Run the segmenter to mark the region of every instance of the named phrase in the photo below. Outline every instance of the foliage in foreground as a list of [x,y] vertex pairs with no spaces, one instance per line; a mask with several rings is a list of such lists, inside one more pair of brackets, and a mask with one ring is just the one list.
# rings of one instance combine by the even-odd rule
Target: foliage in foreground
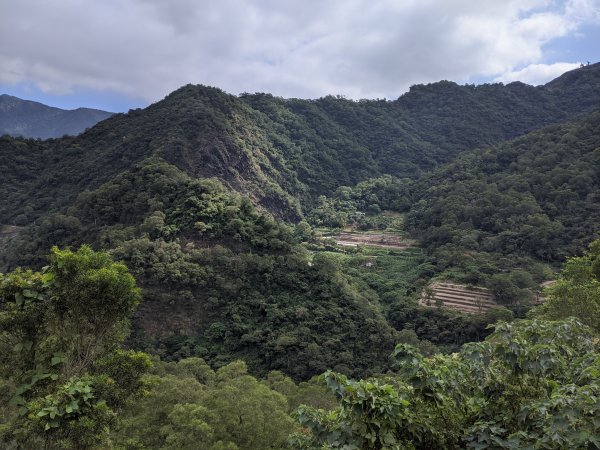
[[141,378],[151,365],[148,356],[142,353],[121,350],[118,345],[128,333],[128,317],[139,302],[140,293],[126,267],[112,261],[107,254],[95,252],[84,246],[76,252],[54,248],[49,266],[39,273],[18,270],[0,277],[0,381],[4,387],[3,396],[10,397],[10,407],[1,414],[0,434],[3,445],[19,448],[88,448],[108,442],[109,427],[119,410],[130,400],[144,391],[145,383]]
[[285,447],[288,436],[296,426],[288,413],[287,399],[282,394],[271,389],[267,381],[260,381],[248,374],[245,363],[239,361],[231,363],[215,372],[201,358],[190,358],[169,366],[163,363],[158,366],[165,374],[147,377],[152,386],[148,395],[125,410],[114,438],[117,447],[133,448],[181,450],[185,449],[230,450],[244,449],[249,450],[259,450]]
[[382,378],[354,381],[333,372],[325,373],[325,380],[338,399],[339,407],[331,412],[301,406],[297,415],[306,432],[293,437],[294,447],[306,449],[420,449],[443,448],[500,449],[583,449],[600,447],[600,351],[598,343],[591,330],[575,319],[562,321],[521,320],[511,324],[499,322],[495,330],[484,342],[465,345],[460,353],[424,358],[414,347],[399,344],[393,354],[399,373]]
[[292,407],[305,403],[330,407],[333,403],[321,387],[312,382],[297,384],[281,373],[271,372],[266,380],[260,381],[248,374],[245,362],[235,361],[215,371],[200,358],[187,358],[176,363],[157,361],[154,368],[147,354],[121,349],[121,343],[129,331],[128,318],[139,302],[140,292],[126,267],[120,263],[114,263],[106,253],[96,252],[85,246],[75,252],[54,248],[50,258],[50,265],[39,272],[17,270],[0,277],[0,447],[12,449],[100,449],[166,449],[257,450],[287,447],[287,436],[296,428],[289,413]]
[[[545,305],[533,315],[546,319],[558,313],[578,316],[563,320],[522,320],[511,323],[498,322],[485,342],[465,344],[458,354],[425,356],[411,344],[398,344],[392,356],[395,372],[356,382],[330,370],[322,376],[338,403],[337,407],[313,382],[297,384],[280,372],[272,372],[262,381],[248,374],[245,362],[233,362],[215,370],[199,357],[173,362],[157,362],[153,370],[147,355],[120,349],[120,344],[128,332],[128,317],[139,302],[139,291],[126,267],[84,246],[76,252],[54,249],[49,266],[39,273],[19,270],[0,276],[1,363],[0,368],[0,437],[5,448],[48,448],[191,449],[200,447],[213,450],[304,449],[516,449],[594,449],[600,447],[600,346],[595,330],[580,321],[589,319],[597,305],[599,241],[593,242],[585,256],[570,259]],[[296,413],[301,429],[295,426],[289,414],[300,403]]]

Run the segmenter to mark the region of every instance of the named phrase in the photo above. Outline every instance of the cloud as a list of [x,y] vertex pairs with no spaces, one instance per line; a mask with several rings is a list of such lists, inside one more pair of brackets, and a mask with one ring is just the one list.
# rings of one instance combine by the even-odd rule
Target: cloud
[[47,93],[66,93],[86,89],[113,92],[153,101],[186,83],[212,84],[233,93],[264,91],[288,97],[315,97],[327,94],[342,94],[351,97],[397,97],[412,84],[447,79],[464,82],[475,76],[496,77],[503,80],[519,73],[534,80],[563,66],[542,64],[543,46],[552,40],[573,32],[597,13],[598,0],[570,0],[566,3],[547,0],[481,0],[328,0],[281,1],[277,0],[170,0],[53,0],[21,0],[0,4],[0,83],[31,82]]
[[560,63],[546,64],[531,64],[522,69],[505,73],[494,80],[496,82],[500,82],[509,83],[515,81],[520,81],[528,84],[535,85],[545,84],[547,82],[559,76],[565,72],[579,67],[581,63],[570,63],[558,62]]
[[567,16],[581,23],[600,23],[600,0],[569,0],[566,5],[565,10]]

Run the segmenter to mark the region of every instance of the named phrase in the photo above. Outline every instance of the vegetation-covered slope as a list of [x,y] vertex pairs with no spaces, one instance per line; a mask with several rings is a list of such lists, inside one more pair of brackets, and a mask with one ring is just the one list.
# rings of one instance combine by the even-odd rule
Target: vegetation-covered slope
[[458,157],[455,161],[424,177],[416,183],[407,220],[424,245],[432,249],[444,248],[448,250],[484,252],[518,256],[529,255],[545,261],[560,261],[582,248],[599,231],[600,209],[600,109],[591,114],[571,123],[549,127],[526,136],[488,149],[468,152]]
[[[137,166],[94,191],[82,194],[66,214],[53,214],[39,220],[20,237],[20,244],[13,246],[13,258],[38,267],[42,263],[38,256],[53,243],[64,245],[88,242],[97,247],[110,249],[132,269],[144,290],[144,301],[135,322],[134,340],[137,346],[162,352],[166,359],[200,355],[217,366],[242,356],[256,373],[263,373],[270,369],[280,369],[297,378],[307,378],[332,366],[351,374],[386,367],[388,354],[394,343],[394,330],[385,320],[376,300],[372,302],[351,286],[349,282],[327,258],[310,256],[297,242],[293,229],[276,221],[267,213],[258,211],[249,200],[224,188],[217,180],[196,180],[163,160],[155,159]],[[337,351],[343,341],[349,344],[343,355]]]
[[522,135],[548,124],[561,122],[590,111],[600,103],[600,64],[595,64],[566,74],[545,86],[532,87],[521,83],[462,86],[446,81],[425,85],[414,85],[410,91],[394,101],[378,100],[353,101],[331,96],[312,101],[275,98],[266,94],[242,95],[243,99],[272,120],[279,139],[285,139],[281,146],[286,159],[291,161],[301,180],[317,193],[326,194],[340,185],[353,185],[367,178],[384,174],[413,178],[441,163],[448,162],[463,150],[487,146]]
[[[265,94],[230,96],[215,88],[185,86],[149,108],[116,115],[76,137],[42,141],[0,138],[0,225],[10,225],[10,243],[1,242],[0,266],[5,270],[20,265],[42,267],[47,249],[55,244],[77,246],[86,242],[127,262],[143,288],[144,299],[135,320],[131,344],[163,355],[167,360],[199,355],[218,366],[241,356],[255,374],[277,368],[300,380],[331,367],[356,376],[388,368],[387,354],[402,331],[448,349],[485,335],[484,327],[494,316],[470,319],[437,310],[422,311],[417,305],[418,290],[434,275],[448,274],[468,283],[489,285],[506,305],[520,299],[547,275],[538,261],[557,262],[594,236],[596,224],[598,112],[579,117],[600,100],[597,65],[580,69],[548,86],[507,85],[461,86],[448,82],[416,87],[396,101],[352,101],[331,97],[313,101],[279,99]],[[404,273],[396,284],[356,267],[360,258],[340,258],[313,243],[310,253],[301,242],[313,238],[306,222],[293,226],[304,214],[315,226],[342,226],[353,219],[362,227],[378,227],[382,208],[407,212],[407,224],[429,253],[418,257],[417,268],[405,268],[397,255],[379,254],[384,276],[392,276],[394,266]],[[570,124],[555,125],[506,143],[500,143],[539,126],[577,116]]]
[[569,73],[546,86],[534,87],[516,83],[508,85],[460,86],[447,81],[414,88],[396,101],[353,101],[331,97],[315,100],[286,100],[263,94],[230,96],[217,89],[200,86],[185,86],[148,108],[114,116],[77,137],[47,141],[42,143],[4,138],[1,142],[0,222],[11,223],[20,215],[18,222],[29,223],[40,215],[71,203],[82,190],[95,188],[145,158],[155,156],[162,158],[195,177],[217,177],[227,186],[253,199],[280,217],[295,219],[313,205],[316,194],[328,194],[341,185],[350,185],[381,174],[414,178],[424,171],[451,160],[461,151],[497,143],[551,123],[560,122],[590,111],[600,100],[600,66],[596,64]]
[[[0,147],[7,165],[1,169],[16,180],[26,179],[29,183],[13,185],[3,184],[2,188],[11,189],[1,204],[3,223],[26,211],[22,208],[15,209],[13,205],[28,205],[26,216],[16,222],[28,222],[44,213],[57,211],[60,207],[73,202],[78,194],[86,189],[93,189],[145,158],[160,157],[177,165],[195,177],[218,177],[230,187],[268,205],[272,211],[293,217],[298,215],[296,202],[279,187],[278,180],[292,192],[302,190],[294,180],[295,176],[282,167],[277,155],[270,154],[268,146],[260,144],[260,131],[254,129],[252,123],[231,105],[239,104],[235,97],[228,96],[216,89],[189,86],[181,89],[164,100],[144,110],[133,111],[126,115],[119,114],[99,124],[79,137],[46,141],[39,146],[35,142],[3,138]],[[23,158],[16,161],[7,156],[19,151]],[[33,145],[34,151],[18,149]]]

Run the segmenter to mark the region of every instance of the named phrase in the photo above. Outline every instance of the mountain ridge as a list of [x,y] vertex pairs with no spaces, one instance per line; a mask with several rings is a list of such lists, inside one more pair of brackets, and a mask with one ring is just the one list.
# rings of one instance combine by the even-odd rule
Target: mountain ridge
[[13,136],[21,136],[27,138],[38,138],[42,139],[57,138],[67,135],[77,135],[99,122],[113,115],[113,113],[96,109],[81,107],[70,110],[49,106],[39,102],[21,99],[17,97],[5,94],[0,94],[0,135],[5,134]]
[[[428,279],[443,275],[464,282],[488,286],[510,300],[536,285],[547,275],[547,263],[556,263],[597,231],[597,130],[600,89],[596,66],[554,83],[552,89],[516,83],[475,87],[446,82],[419,86],[400,101],[351,101],[331,96],[316,100],[282,99],[266,94],[229,95],[217,88],[187,85],[145,109],[112,116],[78,136],[47,140],[0,137],[0,224],[6,226],[0,270],[18,266],[41,267],[51,245],[75,247],[84,243],[107,250],[128,265],[143,288],[144,301],[135,319],[132,346],[164,353],[168,358],[199,355],[217,366],[241,356],[257,374],[277,369],[303,380],[332,366],[348,374],[387,369],[387,357],[399,332],[407,327],[436,345],[455,345],[484,337],[486,319],[457,317],[440,310],[419,311],[415,295]],[[355,268],[339,261],[342,251],[314,237],[315,227],[340,228],[352,214],[379,227],[375,219],[382,210],[394,210],[399,232],[421,240],[421,248],[410,254],[364,257],[361,249],[347,254]],[[407,279],[387,287],[388,279],[371,278],[387,263],[386,276]],[[339,356],[340,342],[352,342],[352,349]]]
[[[146,108],[114,115],[78,136],[35,144],[9,139],[0,142],[6,179],[25,179],[25,183],[11,187],[0,207],[0,222],[9,223],[22,213],[27,198],[30,211],[25,222],[71,201],[83,190],[93,189],[148,157],[159,157],[196,177],[216,177],[230,188],[249,197],[279,217],[297,220],[311,206],[318,195],[328,195],[341,186],[351,186],[367,179],[383,175],[416,178],[423,172],[450,161],[463,151],[490,146],[547,125],[562,122],[590,111],[600,102],[600,63],[567,73],[545,86],[533,87],[521,83],[463,86],[447,81],[415,86],[405,95],[394,101],[369,100],[353,101],[330,96],[315,100],[283,99],[267,94],[228,95],[218,88],[186,85]],[[12,151],[29,161],[26,165],[9,157]],[[35,155],[22,150],[33,145]]]

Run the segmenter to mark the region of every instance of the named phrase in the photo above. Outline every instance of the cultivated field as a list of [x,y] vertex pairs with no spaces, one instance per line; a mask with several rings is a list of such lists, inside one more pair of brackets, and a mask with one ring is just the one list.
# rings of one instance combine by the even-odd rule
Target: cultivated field
[[495,301],[493,296],[488,289],[477,287],[469,287],[464,285],[448,282],[434,282],[423,290],[419,303],[421,306],[430,307],[441,307],[453,309],[468,313],[483,313],[495,306],[499,306]]
[[354,232],[343,232],[337,235],[323,236],[323,238],[334,239],[338,245],[345,246],[351,246],[355,247],[362,245],[370,247],[374,247],[392,249],[405,249],[413,247],[416,245],[415,241],[394,233]]

